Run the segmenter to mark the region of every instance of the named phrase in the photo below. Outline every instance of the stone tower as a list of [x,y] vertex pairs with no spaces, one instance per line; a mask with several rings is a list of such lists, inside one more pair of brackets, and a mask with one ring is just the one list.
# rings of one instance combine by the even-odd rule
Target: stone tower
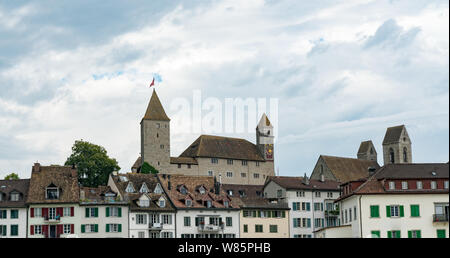
[[154,89],[145,114],[141,121],[141,159],[142,163],[147,162],[154,167],[161,173],[168,173],[170,165],[170,119],[166,114],[162,105]]
[[361,142],[357,155],[357,158],[361,160],[364,160],[377,161],[377,153],[373,144],[371,140],[367,140],[369,141],[365,141]]
[[266,114],[263,114],[257,126],[256,131],[256,141],[257,145],[265,160],[269,161],[273,161],[274,159],[274,140],[273,127],[270,122]]
[[387,128],[385,136],[383,142],[383,150],[384,164],[399,163],[412,163],[412,158],[411,141],[406,129],[404,125],[392,127]]

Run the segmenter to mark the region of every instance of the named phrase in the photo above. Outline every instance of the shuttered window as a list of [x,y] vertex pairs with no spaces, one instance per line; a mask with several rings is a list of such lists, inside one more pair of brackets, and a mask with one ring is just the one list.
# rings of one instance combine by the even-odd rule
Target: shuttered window
[[418,217],[420,216],[420,212],[419,205],[412,205],[410,206],[411,208],[411,217]]
[[370,214],[371,218],[377,218],[381,217],[379,215],[379,206],[377,205],[371,205],[370,208]]

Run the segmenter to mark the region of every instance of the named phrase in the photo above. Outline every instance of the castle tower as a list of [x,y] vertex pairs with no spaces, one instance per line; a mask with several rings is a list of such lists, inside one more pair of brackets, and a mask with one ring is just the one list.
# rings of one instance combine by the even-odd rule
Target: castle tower
[[377,153],[373,144],[371,140],[367,140],[369,141],[365,141],[361,142],[357,155],[357,158],[363,160],[377,161]]
[[154,89],[145,114],[141,121],[141,159],[142,163],[147,162],[154,167],[161,173],[168,173],[170,164],[170,119],[166,114],[162,105]]
[[273,161],[274,159],[274,144],[273,127],[270,122],[266,114],[263,114],[257,126],[256,131],[256,141],[257,145],[265,160],[269,161]]
[[412,163],[412,158],[411,141],[408,134],[405,125],[401,125],[399,126],[391,127],[387,128],[385,136],[383,142],[383,150],[384,164],[399,163]]

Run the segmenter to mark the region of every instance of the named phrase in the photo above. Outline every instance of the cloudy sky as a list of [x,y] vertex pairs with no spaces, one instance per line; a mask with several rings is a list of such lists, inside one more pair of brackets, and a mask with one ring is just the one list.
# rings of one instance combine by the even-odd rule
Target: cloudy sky
[[[215,97],[222,101],[226,98],[278,98],[278,136],[275,149],[276,165],[281,175],[309,175],[320,154],[354,157],[361,141],[372,139],[376,147],[382,164],[382,140],[387,127],[405,124],[412,140],[413,162],[448,162],[449,156],[449,3],[445,0],[332,0],[310,1],[287,0],[171,1],[156,0],[112,1],[0,1],[0,178],[14,171],[24,178],[29,177],[32,164],[37,161],[44,165],[64,163],[75,140],[82,139],[105,147],[110,155],[118,160],[123,172],[128,172],[140,151],[139,121],[144,114],[152,90],[147,87],[154,75],[159,75],[156,90],[172,122],[171,135],[171,156],[178,156],[200,133],[188,131],[190,121],[180,122],[184,114],[171,105],[173,99],[183,98],[192,102],[193,90],[201,90],[202,98]],[[240,137],[255,142],[255,133],[215,133],[206,131],[201,133]]]

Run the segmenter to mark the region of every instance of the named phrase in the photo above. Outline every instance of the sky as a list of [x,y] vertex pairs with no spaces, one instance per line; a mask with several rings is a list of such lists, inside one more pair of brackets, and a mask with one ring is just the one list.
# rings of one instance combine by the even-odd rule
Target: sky
[[316,1],[278,0],[126,1],[20,1],[0,1],[0,178],[14,171],[22,178],[30,178],[32,164],[38,161],[41,165],[64,164],[75,141],[82,139],[105,147],[109,156],[117,159],[122,172],[129,172],[140,151],[140,124],[153,89],[147,86],[155,76],[156,90],[171,121],[171,156],[177,156],[202,133],[238,137],[255,142],[254,128],[244,133],[191,132],[192,122],[185,114],[172,105],[174,99],[185,99],[193,103],[193,91],[200,90],[203,98],[216,98],[223,102],[228,98],[261,98],[278,100],[276,119],[275,167],[281,176],[310,175],[319,155],[355,157],[361,141],[372,140],[378,153],[378,161],[382,165],[382,141],[387,127],[405,124],[412,142],[413,162],[449,162],[449,2],[433,0],[326,0]]

